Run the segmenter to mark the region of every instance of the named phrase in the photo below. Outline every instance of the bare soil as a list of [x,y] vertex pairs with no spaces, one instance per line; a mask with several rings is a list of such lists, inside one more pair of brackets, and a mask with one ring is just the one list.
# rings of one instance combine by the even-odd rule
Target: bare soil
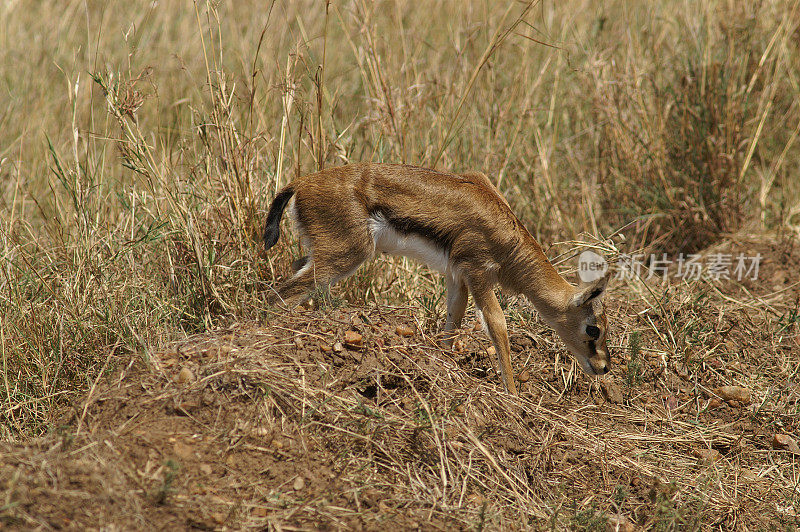
[[[521,398],[505,395],[485,336],[469,318],[453,350],[439,348],[433,328],[418,319],[419,309],[400,307],[343,307],[270,314],[260,323],[244,323],[185,339],[168,349],[136,358],[110,355],[110,369],[83,400],[64,412],[60,430],[28,442],[0,444],[0,528],[17,529],[370,529],[694,529],[791,529],[800,525],[799,457],[789,446],[775,444],[776,434],[800,441],[800,407],[798,319],[800,252],[788,242],[740,237],[707,252],[761,252],[764,257],[758,281],[616,283],[607,299],[615,368],[607,378],[597,380],[581,375],[558,341],[520,301],[506,300],[515,366],[520,378]],[[739,386],[750,395],[744,401],[720,396],[720,386]]]

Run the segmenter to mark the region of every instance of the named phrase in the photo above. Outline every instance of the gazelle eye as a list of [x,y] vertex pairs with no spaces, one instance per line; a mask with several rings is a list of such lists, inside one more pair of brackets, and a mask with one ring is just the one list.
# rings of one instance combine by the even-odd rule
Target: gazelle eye
[[597,326],[588,325],[586,328],[586,332],[589,337],[594,339],[598,339],[600,334],[600,330]]

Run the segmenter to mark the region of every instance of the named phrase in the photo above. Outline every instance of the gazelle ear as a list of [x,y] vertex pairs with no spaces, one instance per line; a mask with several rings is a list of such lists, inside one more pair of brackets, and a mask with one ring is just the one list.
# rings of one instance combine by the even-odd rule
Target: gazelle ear
[[604,276],[594,281],[587,283],[583,283],[578,287],[576,292],[572,297],[569,304],[574,307],[580,307],[588,304],[592,301],[600,297],[604,294],[610,276],[608,272]]

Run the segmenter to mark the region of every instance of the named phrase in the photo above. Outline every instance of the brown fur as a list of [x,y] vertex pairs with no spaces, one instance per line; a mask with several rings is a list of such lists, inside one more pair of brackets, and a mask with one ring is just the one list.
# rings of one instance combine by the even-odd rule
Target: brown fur
[[[562,278],[548,260],[539,245],[513,213],[508,204],[484,174],[473,172],[459,175],[405,165],[364,163],[332,168],[297,179],[282,192],[284,205],[293,191],[297,222],[302,234],[302,242],[312,249],[310,263],[278,289],[276,297],[292,306],[307,298],[315,285],[335,282],[349,275],[376,252],[369,221],[377,215],[400,233],[420,236],[449,253],[448,283],[448,318],[445,328],[449,341],[463,318],[469,290],[482,314],[497,353],[504,382],[509,392],[516,393],[505,319],[493,290],[495,285],[523,294],[532,302],[546,322],[556,330],[587,372],[605,373],[610,363],[605,343],[605,319],[599,297],[606,285],[606,278],[587,286],[574,287]],[[601,327],[601,336],[595,341],[586,338],[586,323]],[[277,225],[283,206],[270,209],[270,222]]]

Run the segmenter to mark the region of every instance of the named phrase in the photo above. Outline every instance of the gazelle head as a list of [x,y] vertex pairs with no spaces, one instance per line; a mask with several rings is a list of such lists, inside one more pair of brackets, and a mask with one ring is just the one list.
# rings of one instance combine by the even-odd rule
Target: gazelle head
[[580,365],[584,372],[590,375],[602,375],[610,371],[610,354],[606,344],[607,321],[603,307],[602,300],[608,281],[608,274],[600,279],[587,283],[581,283],[566,300],[563,310],[552,325]]

